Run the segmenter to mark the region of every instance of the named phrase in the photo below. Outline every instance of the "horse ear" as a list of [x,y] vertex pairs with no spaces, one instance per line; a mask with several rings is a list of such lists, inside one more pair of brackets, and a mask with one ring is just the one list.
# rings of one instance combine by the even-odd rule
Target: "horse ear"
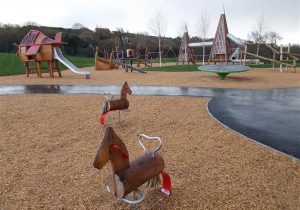
[[125,81],[121,89],[121,95],[126,95],[127,93],[131,94],[132,92],[127,82],[128,81]]
[[132,92],[127,82],[128,81],[125,81],[123,87],[125,87],[127,89],[128,93],[129,94],[133,93]]

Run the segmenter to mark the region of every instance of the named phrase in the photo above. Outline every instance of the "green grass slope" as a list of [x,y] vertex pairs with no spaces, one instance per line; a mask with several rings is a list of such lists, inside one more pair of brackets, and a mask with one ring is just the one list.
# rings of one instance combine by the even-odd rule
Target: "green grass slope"
[[[0,53],[0,76],[16,75],[21,74],[25,74],[25,69],[23,64],[20,60],[18,56],[14,54],[2,53]],[[66,56],[66,58],[76,66],[79,68],[85,67],[94,66],[94,58],[80,57]],[[65,69],[67,68],[60,63],[60,67],[61,69]],[[47,65],[44,61],[41,65],[46,67]]]

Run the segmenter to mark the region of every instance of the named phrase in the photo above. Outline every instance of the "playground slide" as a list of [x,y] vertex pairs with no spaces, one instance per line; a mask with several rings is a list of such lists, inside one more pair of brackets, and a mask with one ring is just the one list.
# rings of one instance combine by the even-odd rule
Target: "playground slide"
[[238,46],[232,54],[231,53],[230,60],[233,61],[237,61],[239,59],[240,49],[241,48],[243,49],[245,46],[244,41],[242,39],[238,38],[233,35],[228,33],[226,36],[227,36],[227,38],[234,42],[234,43],[238,45]]
[[88,79],[90,78],[90,72],[86,71],[83,71],[78,68],[74,65],[68,60],[64,57],[60,48],[55,47],[53,48],[54,54],[54,58],[58,60],[70,70],[75,73],[79,74],[83,74],[87,77],[85,78]]
[[213,42],[198,42],[194,43],[189,43],[188,46],[192,48],[195,47],[201,47],[206,46],[204,47],[208,46],[212,46],[213,44]]
[[231,54],[230,59],[230,60],[234,60],[239,58],[240,48],[236,48],[234,52]]
[[245,45],[242,39],[238,38],[233,35],[228,33],[226,36],[228,37],[226,38],[228,38],[235,43],[240,47],[244,48],[245,46]]

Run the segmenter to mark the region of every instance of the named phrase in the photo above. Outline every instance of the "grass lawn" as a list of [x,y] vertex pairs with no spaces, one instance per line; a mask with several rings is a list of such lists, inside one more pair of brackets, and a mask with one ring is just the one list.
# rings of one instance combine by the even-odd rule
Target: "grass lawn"
[[[195,65],[180,65],[166,66],[158,67],[160,66],[153,67],[149,67],[144,70],[148,71],[160,71],[175,72],[192,71],[198,71],[198,67],[202,64],[197,64]],[[249,66],[251,68],[271,68],[274,66],[271,64],[253,64],[251,65],[246,65]],[[281,65],[277,64],[276,63],[275,68],[279,68],[280,66]],[[300,63],[297,63],[296,66],[299,67],[300,67]]]
[[[4,76],[21,74],[25,74],[25,69],[22,62],[20,61],[19,57],[14,54],[4,53],[0,53],[0,76]],[[96,65],[94,63],[94,58],[82,57],[66,56],[66,58],[76,66],[80,68],[85,67],[92,66]],[[63,66],[60,62],[60,67],[62,70],[67,68]],[[44,61],[41,65],[46,67],[47,65]]]
[[[176,62],[177,60],[177,58],[173,57],[169,57],[171,58],[162,58],[162,64],[163,62],[167,63],[172,62]],[[159,63],[159,58],[156,58],[151,60],[153,64],[154,63]],[[130,61],[128,60],[125,61],[126,64],[130,64]],[[133,62],[133,64],[136,64],[137,63],[134,59]],[[148,59],[148,63],[150,64],[150,59]],[[145,60],[141,59],[142,62]]]
[[[20,61],[19,57],[14,54],[2,53],[0,53],[0,76],[14,75],[21,74],[25,74],[25,69],[22,62]],[[157,67],[148,67],[144,70],[149,71],[166,71],[171,72],[194,71],[198,71],[198,68],[199,64],[195,65],[178,65]],[[65,57],[76,66],[79,68],[91,66],[94,66],[94,58],[83,57],[67,56]],[[254,68],[272,68],[272,64],[260,64],[256,65],[248,65],[249,67]],[[164,58],[165,63],[172,62],[176,62],[176,58]],[[63,66],[60,62],[60,66],[62,70],[67,68]],[[46,67],[47,65],[44,61],[41,66]],[[160,59],[156,59],[152,61],[158,63]],[[279,67],[278,63],[274,66],[279,69]],[[298,68],[300,65],[300,63],[297,63]]]
[[[249,65],[246,65],[252,68],[272,68],[273,66],[273,64],[253,64]],[[275,68],[279,68],[280,66],[279,64],[275,64]],[[296,63],[296,67],[299,67],[300,65],[300,63]],[[292,64],[294,63],[290,62],[288,63]],[[285,68],[284,64],[283,67]],[[290,66],[289,68],[291,68]]]
[[192,71],[198,71],[198,66],[200,65],[175,65],[171,66],[166,66],[158,67],[160,66],[154,67],[149,67],[144,70],[148,71],[162,71],[175,72]]

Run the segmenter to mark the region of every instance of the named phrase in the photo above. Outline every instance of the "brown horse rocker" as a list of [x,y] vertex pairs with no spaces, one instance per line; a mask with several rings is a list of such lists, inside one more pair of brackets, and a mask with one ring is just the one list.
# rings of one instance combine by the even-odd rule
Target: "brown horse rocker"
[[[169,175],[163,171],[164,169],[164,161],[159,152],[162,146],[161,138],[155,137],[151,137],[141,134],[139,138],[139,142],[145,151],[145,154],[135,160],[129,162],[129,156],[128,151],[123,141],[117,136],[112,127],[106,127],[105,134],[99,149],[98,150],[93,164],[95,168],[100,169],[109,161],[110,161],[112,169],[112,174],[109,174],[107,190],[118,198],[122,198],[126,202],[126,197],[129,193],[139,191],[136,189],[145,183],[150,181],[151,185],[154,186],[157,184],[157,178],[161,173],[163,180],[161,194],[170,195],[171,193],[171,181]],[[142,142],[143,140],[158,141],[160,145],[153,151],[149,152]]]
[[132,92],[127,82],[125,81],[121,89],[120,95],[120,99],[114,99],[113,101],[113,96],[109,98],[106,94],[105,97],[105,98],[100,111],[101,119],[100,117],[100,122],[103,127],[105,123],[104,122],[105,117],[108,113],[108,112],[116,110],[124,110],[128,109],[129,105],[129,102],[127,98],[127,94],[131,94]]

